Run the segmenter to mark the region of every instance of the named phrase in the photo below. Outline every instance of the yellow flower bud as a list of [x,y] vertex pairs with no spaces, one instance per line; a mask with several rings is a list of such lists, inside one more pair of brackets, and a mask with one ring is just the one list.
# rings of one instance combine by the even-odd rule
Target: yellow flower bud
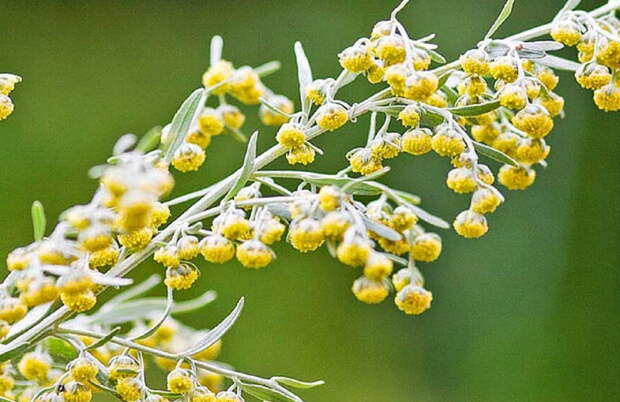
[[418,315],[429,309],[432,301],[432,293],[420,286],[410,284],[401,289],[397,294],[395,298],[395,303],[400,310],[407,314],[413,314]]
[[239,262],[245,267],[257,269],[266,267],[274,259],[274,254],[272,250],[260,241],[256,240],[250,240],[244,242],[236,248],[236,256]]
[[431,151],[432,147],[432,133],[429,129],[425,128],[418,128],[406,132],[401,139],[401,147],[403,151],[413,155],[422,155]]
[[372,280],[364,276],[362,276],[354,281],[352,288],[353,293],[358,300],[368,304],[376,304],[382,302],[389,295],[389,289],[385,282]]
[[413,259],[424,262],[431,262],[436,260],[440,256],[442,249],[442,242],[440,236],[434,233],[424,233],[417,236],[411,244],[410,252]]
[[534,181],[536,177],[536,173],[533,169],[525,167],[516,167],[508,165],[503,165],[500,169],[498,177],[500,183],[510,190],[522,190],[530,186]]
[[464,210],[456,218],[453,224],[455,231],[460,235],[467,238],[478,238],[484,235],[488,230],[488,226],[485,216],[470,210]]

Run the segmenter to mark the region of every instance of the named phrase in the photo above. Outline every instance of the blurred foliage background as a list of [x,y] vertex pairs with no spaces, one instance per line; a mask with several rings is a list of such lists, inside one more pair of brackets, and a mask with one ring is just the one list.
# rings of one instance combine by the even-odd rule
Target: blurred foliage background
[[[536,184],[529,191],[507,193],[507,203],[490,217],[491,230],[482,240],[469,241],[444,232],[444,254],[438,262],[421,267],[434,294],[433,308],[421,317],[405,317],[389,301],[374,307],[356,302],[349,289],[357,273],[331,259],[325,250],[302,256],[283,243],[275,248],[280,259],[262,272],[247,270],[234,263],[216,267],[201,263],[203,278],[186,296],[216,288],[220,299],[199,313],[179,318],[197,327],[217,323],[242,295],[248,296],[244,314],[226,337],[222,359],[243,371],[267,376],[281,374],[307,379],[325,378],[327,385],[304,393],[309,401],[550,401],[617,400],[620,376],[619,220],[620,172],[618,168],[620,114],[603,114],[593,106],[589,93],[579,88],[569,74],[563,74],[559,92],[567,99],[566,116],[548,140],[553,147],[547,171],[540,169]],[[207,63],[210,36],[221,33],[225,40],[224,56],[238,64],[258,65],[273,58],[283,61],[283,70],[265,80],[273,89],[297,100],[296,71],[292,49],[293,40],[302,40],[317,77],[333,76],[339,71],[336,54],[389,15],[397,0],[353,1],[212,0],[198,1],[0,1],[0,69],[25,77],[13,96],[17,108],[13,117],[0,125],[2,148],[0,220],[0,254],[31,240],[30,203],[40,198],[51,219],[73,204],[87,202],[96,184],[85,175],[89,167],[104,161],[117,137],[126,132],[142,134],[154,125],[167,123],[186,95],[198,85]],[[440,50],[451,60],[482,38],[504,1],[417,0],[401,13],[401,20],[417,38],[435,31]],[[449,163],[432,155],[416,158],[404,156],[390,164],[393,170],[386,179],[389,184],[421,195],[426,208],[451,220],[469,201],[453,193],[444,185]],[[206,186],[239,166],[244,149],[231,138],[217,138],[207,152],[207,165],[199,172],[179,178],[176,194]],[[344,167],[344,151],[365,142],[366,119],[317,140],[326,153],[311,169],[328,172]],[[564,2],[559,0],[521,0],[499,34],[508,34],[549,21]],[[348,100],[359,99],[373,89],[363,81],[342,92]],[[261,130],[260,147],[271,145],[274,129]],[[150,262],[136,272],[137,279],[162,268]],[[250,112],[246,132],[257,126],[256,113]],[[583,1],[584,8],[598,7],[603,1]]]

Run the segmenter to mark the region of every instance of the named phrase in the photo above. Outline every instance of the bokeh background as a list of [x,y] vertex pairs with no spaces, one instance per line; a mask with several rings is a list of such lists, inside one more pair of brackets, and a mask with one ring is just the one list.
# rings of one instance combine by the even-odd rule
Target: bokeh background
[[[219,299],[199,313],[179,318],[198,327],[217,323],[243,294],[248,298],[243,316],[226,337],[222,359],[245,371],[266,376],[281,374],[307,379],[326,379],[326,386],[302,393],[310,401],[598,401],[619,399],[620,323],[619,217],[620,173],[618,167],[620,115],[600,112],[591,104],[590,93],[579,88],[569,74],[563,74],[559,92],[567,99],[566,115],[549,139],[553,149],[548,166],[529,191],[507,193],[507,203],[490,217],[491,231],[481,240],[469,241],[444,232],[444,254],[438,262],[421,267],[434,294],[433,308],[421,317],[405,317],[389,302],[372,307],[356,302],[349,289],[357,273],[331,259],[325,249],[310,255],[295,254],[285,243],[275,247],[280,259],[262,272],[247,270],[234,263],[218,266],[201,265],[204,276],[186,297],[211,289],[218,290]],[[238,64],[257,65],[277,58],[284,68],[264,81],[276,91],[298,99],[292,43],[302,40],[317,78],[333,75],[338,71],[336,53],[367,33],[376,21],[386,18],[397,0],[353,1],[210,0],[200,1],[0,1],[0,69],[25,77],[13,96],[17,108],[13,117],[0,125],[1,149],[0,255],[31,240],[30,203],[41,199],[51,220],[69,206],[87,201],[96,184],[85,175],[89,167],[105,161],[117,136],[129,132],[141,134],[156,124],[165,124],[188,93],[200,84],[200,77],[207,64],[210,36],[221,33],[225,40],[224,56]],[[417,0],[401,13],[401,21],[418,37],[435,31],[442,53],[451,60],[478,42],[495,18],[504,1]],[[447,162],[431,155],[417,158],[404,156],[390,164],[394,169],[386,178],[387,183],[421,195],[426,208],[451,220],[469,201],[445,188]],[[217,138],[208,150],[206,168],[179,178],[176,193],[201,188],[228,174],[240,164],[244,148],[230,138]],[[366,119],[316,141],[327,152],[312,168],[328,173],[344,166],[344,151],[365,141]],[[498,34],[508,34],[549,21],[564,2],[559,0],[523,0],[516,2],[514,14]],[[373,90],[363,81],[342,92],[347,100],[358,99]],[[272,143],[274,129],[262,129],[259,143],[263,149]],[[162,268],[148,262],[134,276],[143,277]],[[258,124],[254,113],[250,111],[247,132]],[[583,1],[584,8],[599,6],[603,1]]]

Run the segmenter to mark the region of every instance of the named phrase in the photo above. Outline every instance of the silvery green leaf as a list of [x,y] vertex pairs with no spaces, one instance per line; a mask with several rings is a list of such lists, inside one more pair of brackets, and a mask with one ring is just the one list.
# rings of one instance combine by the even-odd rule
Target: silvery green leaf
[[372,220],[363,215],[360,215],[367,229],[391,241],[398,241],[402,238],[401,234],[394,230],[378,222]]
[[170,315],[171,312],[174,305],[173,293],[173,289],[167,286],[167,292],[166,307],[162,315],[158,321],[152,326],[140,335],[131,338],[132,341],[137,341],[148,337],[154,333],[166,320]]
[[514,159],[502,152],[496,149],[484,144],[474,141],[473,140],[474,147],[477,153],[481,154],[492,159],[504,164],[515,166],[520,166]]
[[270,378],[273,380],[283,385],[290,387],[301,389],[308,389],[325,384],[325,381],[321,380],[314,381],[310,382],[301,381],[296,379],[285,377],[279,376]]
[[0,345],[0,359],[0,363],[3,363],[12,359],[17,356],[23,354],[31,345],[27,342],[22,342],[15,345],[10,344],[8,345]]
[[445,85],[441,87],[441,91],[445,93],[449,104],[454,104],[457,100],[459,96],[457,92],[451,87],[449,85]]
[[421,202],[421,200],[419,196],[404,191],[398,190],[393,189],[392,191],[400,197],[407,201],[408,202],[415,205],[419,205]]
[[255,384],[239,383],[243,391],[257,398],[262,401],[267,401],[274,402],[278,401],[287,402],[301,402],[302,400],[293,394],[290,396],[281,391],[266,387],[266,386]]
[[43,238],[45,234],[46,224],[46,219],[43,204],[38,200],[33,202],[31,209],[34,237],[35,241],[39,241]]
[[174,116],[171,123],[166,145],[164,144],[166,153],[165,158],[166,162],[171,162],[175,152],[183,142],[192,124],[199,114],[206,99],[207,94],[205,90],[201,88],[194,91],[183,103]]
[[447,229],[451,226],[447,222],[440,218],[431,214],[419,207],[409,202],[401,197],[395,192],[388,188],[383,191],[387,196],[400,205],[406,206],[410,208],[420,219],[430,224],[443,229]]
[[500,107],[500,102],[497,100],[479,104],[448,108],[447,110],[453,114],[463,116],[477,116],[494,110]]
[[244,298],[242,297],[237,304],[231,313],[215,327],[209,331],[204,337],[193,346],[181,353],[181,355],[190,356],[200,352],[205,349],[211,346],[216,342],[234,325],[242,310],[244,303]]
[[152,128],[146,133],[142,136],[137,144],[135,149],[143,153],[146,153],[154,149],[159,145],[161,137],[162,130],[162,126],[157,126]]
[[62,339],[55,337],[51,337],[45,340],[45,345],[46,349],[51,356],[55,359],[63,362],[67,362],[72,360],[78,357],[78,352],[69,343]]
[[282,111],[272,104],[265,98],[260,96],[259,100],[266,108],[275,113],[286,117],[290,119],[291,115]]
[[87,346],[84,350],[93,350],[98,348],[106,344],[115,336],[120,332],[121,328],[122,327],[116,327],[113,329],[104,336],[95,342]]
[[453,70],[449,70],[451,71],[448,71],[439,77],[438,83],[438,87],[440,88],[444,86],[448,81],[448,80],[454,71]]
[[216,35],[211,39],[210,50],[210,65],[212,66],[221,60],[222,56],[223,45],[223,41],[222,36]]
[[2,397],[0,395],[0,402],[14,402],[14,400],[8,399],[4,397]]
[[101,307],[100,311],[106,311],[112,308],[116,305],[120,303],[141,295],[147,292],[153,288],[161,282],[161,277],[157,274],[153,274],[143,281],[130,288],[127,289],[112,298]]
[[337,258],[337,247],[334,241],[328,239],[326,242],[326,247],[329,253],[332,258]]
[[359,75],[358,73],[354,73],[347,70],[344,70],[338,78],[337,82],[338,82],[340,88],[345,86],[353,82]]
[[127,286],[133,283],[133,280],[128,278],[114,277],[106,275],[94,270],[90,270],[88,273],[91,278],[95,283],[106,286],[112,286],[116,287],[123,286]]
[[272,74],[279,70],[281,68],[281,64],[280,62],[276,60],[277,61],[271,61],[261,65],[254,68],[253,69],[255,73],[259,75],[261,78]]
[[434,50],[430,49],[427,49],[427,51],[430,55],[432,60],[433,61],[440,64],[445,64],[447,61],[444,56]]
[[137,137],[133,134],[124,134],[117,140],[113,148],[113,155],[120,155],[130,149],[137,141]]
[[575,72],[580,68],[580,64],[560,57],[550,55],[546,55],[544,58],[537,60],[537,63],[541,64],[554,69]]
[[535,41],[531,42],[522,42],[522,48],[530,50],[541,51],[545,52],[550,51],[556,51],[561,49],[565,46],[563,44],[553,41]]
[[311,68],[308,60],[301,43],[297,41],[294,46],[294,50],[297,64],[300,98],[302,108],[302,112],[306,117],[310,109],[310,100],[305,95],[305,89],[313,80]]
[[523,59],[536,60],[544,58],[547,54],[543,51],[523,48],[517,51],[518,55]]
[[558,14],[558,15],[564,13],[564,12],[574,10],[581,2],[581,0],[567,0],[565,4]]
[[501,43],[493,42],[493,41],[484,47],[484,50],[488,53],[490,58],[493,59],[507,55],[510,50],[510,47],[505,44]]
[[287,220],[291,220],[291,215],[287,204],[281,203],[273,203],[267,205],[268,210],[273,214]]
[[256,149],[258,132],[254,132],[250,138],[249,142],[247,147],[243,165],[239,176],[229,191],[226,195],[223,200],[225,201],[230,199],[237,195],[237,194],[245,185],[251,176],[254,170],[254,165],[256,157],[257,150]]
[[179,302],[175,302],[171,314],[180,314],[192,312],[197,310],[205,306],[215,300],[218,294],[214,291],[208,291],[193,299],[185,301]]
[[98,179],[102,176],[106,169],[107,169],[108,165],[97,165],[95,166],[94,166],[89,169],[87,174],[89,178],[94,179]]
[[18,335],[23,332],[37,323],[48,314],[54,302],[50,302],[40,305],[36,306],[30,309],[26,315],[22,319],[15,323],[11,325],[9,333],[7,335],[8,338],[12,338]]
[[504,6],[499,15],[485,36],[485,40],[486,39],[490,38],[505,21],[510,15],[512,11],[513,3],[514,5],[514,0],[506,0]]
[[203,225],[202,222],[197,222],[193,224],[185,230],[185,233],[190,234],[197,234],[203,229]]

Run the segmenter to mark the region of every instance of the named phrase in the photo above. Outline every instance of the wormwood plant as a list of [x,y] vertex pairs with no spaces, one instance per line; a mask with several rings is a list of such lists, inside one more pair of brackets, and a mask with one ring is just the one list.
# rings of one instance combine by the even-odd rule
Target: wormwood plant
[[[215,327],[205,331],[188,327],[171,317],[203,307],[215,297],[211,291],[191,301],[174,302],[174,293],[191,287],[201,271],[194,262],[200,254],[207,263],[220,264],[235,258],[246,268],[263,269],[276,257],[270,246],[284,237],[298,252],[311,252],[325,244],[330,254],[346,265],[364,269],[352,286],[354,296],[364,303],[380,303],[393,291],[395,305],[406,314],[420,314],[430,307],[432,295],[425,287],[419,264],[435,261],[442,251],[441,237],[425,228],[450,229],[450,224],[419,207],[419,197],[377,181],[390,170],[383,163],[402,154],[421,155],[432,151],[452,162],[445,184],[455,192],[470,195],[468,206],[453,220],[454,231],[467,238],[481,238],[488,230],[487,216],[504,202],[490,168],[480,162],[482,157],[502,162],[497,181],[509,190],[522,190],[534,184],[537,166],[544,166],[551,147],[545,142],[563,108],[564,100],[554,92],[559,82],[554,70],[573,70],[579,85],[594,91],[594,103],[604,111],[620,110],[620,22],[614,14],[620,3],[614,0],[590,12],[576,10],[579,1],[569,0],[551,23],[499,40],[492,36],[510,13],[513,2],[509,0],[478,48],[466,51],[458,60],[447,64],[432,42],[434,35],[413,39],[396,17],[405,0],[383,21],[376,23],[369,37],[362,37],[338,55],[343,71],[335,78],[314,79],[301,43],[295,43],[301,104],[297,109],[289,98],[274,94],[261,80],[279,68],[276,61],[257,67],[237,67],[222,58],[222,38],[212,39],[209,67],[202,78],[204,86],[188,96],[167,126],[153,129],[138,141],[132,134],[120,138],[108,163],[90,170],[100,184],[90,203],[69,208],[49,235],[45,236],[45,216],[40,202],[32,205],[35,241],[8,254],[9,274],[0,287],[0,394],[3,400],[88,402],[95,391],[105,391],[125,401],[160,401],[167,400],[235,402],[251,396],[260,400],[302,401],[292,390],[322,384],[283,377],[261,378],[240,372],[216,360],[223,336],[240,314],[244,299]],[[231,135],[248,144],[242,168],[213,185],[166,201],[174,185],[172,171],[185,172],[199,169],[205,160],[205,150],[217,135]],[[293,170],[263,170],[271,162],[284,155],[290,164],[310,164],[322,151],[310,142],[321,134],[333,131],[367,113],[371,116],[367,139],[345,155],[349,165],[332,174]],[[142,295],[160,282],[158,274],[117,294],[95,310],[100,292],[132,284],[127,275],[150,256],[165,267],[166,298],[147,298]],[[230,100],[243,105],[260,105],[259,112],[263,124],[278,127],[277,144],[257,156],[257,132],[246,138],[242,131],[246,115]],[[350,104],[338,99],[339,89],[363,78],[381,87],[372,97]],[[147,385],[144,368],[147,357],[168,372],[166,391]],[[7,95],[20,77],[0,74],[0,120],[12,113],[13,105]],[[579,63],[547,54],[564,46],[577,46]],[[192,204],[172,220],[170,208],[188,203]],[[531,41],[548,33],[555,41]]]

